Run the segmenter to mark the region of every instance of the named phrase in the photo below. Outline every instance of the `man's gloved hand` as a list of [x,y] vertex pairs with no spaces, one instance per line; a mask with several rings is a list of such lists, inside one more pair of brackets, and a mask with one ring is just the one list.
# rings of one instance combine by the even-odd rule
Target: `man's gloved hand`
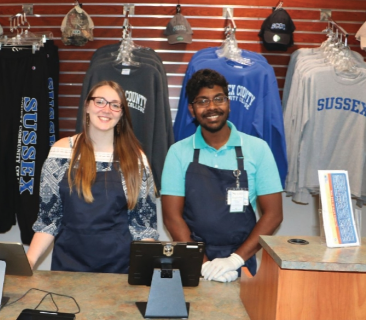
[[235,271],[246,263],[244,261],[238,254],[232,253],[229,257],[225,258],[217,258],[211,261],[205,262],[202,266],[201,272],[203,277],[207,280],[211,280],[216,279],[223,275],[229,271]]
[[211,279],[214,281],[223,282],[230,282],[235,281],[238,277],[238,272],[236,271],[228,271],[219,277]]

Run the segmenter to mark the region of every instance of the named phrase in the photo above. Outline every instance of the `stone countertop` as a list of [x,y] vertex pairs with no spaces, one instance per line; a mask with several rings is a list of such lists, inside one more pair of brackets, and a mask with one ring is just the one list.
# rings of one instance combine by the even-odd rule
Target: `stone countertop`
[[[309,270],[320,271],[332,271],[355,272],[366,272],[366,238],[362,238],[362,245],[358,246],[337,248],[331,248],[327,247],[325,241],[321,237],[311,236],[260,236],[260,243],[265,251],[271,256],[280,268],[287,269]],[[288,243],[288,239],[304,239],[310,243],[305,245],[293,244]]]
[[[31,288],[35,288],[56,293],[72,296],[80,304],[81,312],[75,316],[77,320],[83,319],[87,320],[102,319],[114,320],[131,319],[144,319],[134,302],[146,302],[148,298],[150,287],[129,285],[127,279],[127,275],[116,274],[87,273],[44,271],[35,271],[33,276],[29,277],[11,276],[6,275],[3,296],[10,298],[9,303],[19,298]],[[189,319],[194,320],[206,319],[215,320],[237,319],[250,320],[239,296],[240,286],[240,279],[230,283],[223,283],[201,280],[198,287],[183,287],[186,302],[190,302]],[[44,292],[32,290],[24,298],[12,305],[7,306],[0,310],[0,320],[14,320],[24,308],[34,309],[44,296]],[[71,298],[55,296],[55,300],[59,308],[59,312],[77,312],[77,307]],[[57,310],[48,296],[38,309],[54,311]]]

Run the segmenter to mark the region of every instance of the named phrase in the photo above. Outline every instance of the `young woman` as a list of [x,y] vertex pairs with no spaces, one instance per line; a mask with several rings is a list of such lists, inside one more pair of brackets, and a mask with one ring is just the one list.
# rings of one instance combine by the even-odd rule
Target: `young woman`
[[128,273],[130,245],[132,240],[158,240],[154,181],[146,158],[133,132],[129,111],[123,90],[117,83],[110,81],[102,81],[94,86],[89,93],[85,102],[83,133],[57,141],[51,149],[42,169],[40,195],[40,209],[38,218],[33,227],[35,233],[27,255],[32,268],[50,245],[54,242],[51,270],[122,273]]

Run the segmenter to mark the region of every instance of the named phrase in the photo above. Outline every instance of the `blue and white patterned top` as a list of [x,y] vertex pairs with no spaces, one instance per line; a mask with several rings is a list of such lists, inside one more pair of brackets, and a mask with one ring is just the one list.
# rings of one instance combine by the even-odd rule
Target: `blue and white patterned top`
[[[72,154],[72,149],[68,148],[52,147],[42,169],[40,187],[40,207],[37,219],[33,226],[34,232],[44,232],[56,236],[58,233],[63,215],[63,206],[59,190],[60,183],[67,171],[68,170]],[[128,210],[129,229],[132,236],[133,240],[141,240],[147,238],[151,238],[158,240],[159,236],[157,228],[156,202],[153,177],[145,156],[143,156],[144,171],[137,204],[133,210]],[[97,172],[108,171],[112,171],[112,165],[113,153],[97,152],[95,154]],[[124,177],[121,171],[121,181],[126,197],[128,196]]]

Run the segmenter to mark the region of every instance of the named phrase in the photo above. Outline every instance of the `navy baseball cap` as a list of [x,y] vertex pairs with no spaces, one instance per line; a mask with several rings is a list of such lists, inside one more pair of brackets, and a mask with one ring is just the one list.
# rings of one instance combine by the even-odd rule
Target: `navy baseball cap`
[[273,11],[271,15],[265,19],[262,25],[259,35],[263,40],[263,44],[267,50],[275,50],[286,51],[288,47],[293,46],[293,33],[296,28],[290,16],[285,9],[280,8]]

